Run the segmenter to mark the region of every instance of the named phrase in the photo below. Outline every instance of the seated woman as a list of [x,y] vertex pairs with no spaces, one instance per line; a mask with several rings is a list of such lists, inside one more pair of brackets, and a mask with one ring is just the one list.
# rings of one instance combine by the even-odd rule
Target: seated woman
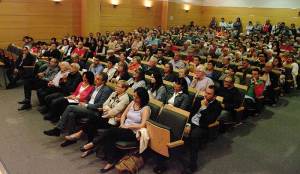
[[110,81],[115,83],[120,80],[124,80],[126,81],[130,79],[130,76],[128,72],[128,68],[127,64],[123,63],[120,63],[119,61],[117,71],[115,74],[114,78],[110,79],[112,80]]
[[117,70],[114,66],[115,64],[115,62],[113,62],[110,60],[107,61],[107,67],[102,71],[105,73],[107,73],[108,77],[108,81],[110,81],[113,77],[115,74]]
[[179,78],[175,79],[173,88],[174,90],[172,94],[168,96],[167,100],[167,104],[172,105],[172,106],[180,108],[184,110],[188,110],[189,103],[188,88],[186,80],[183,78]]
[[[107,129],[113,127],[115,127],[117,123],[118,116],[120,116],[125,109],[129,103],[129,97],[127,93],[126,92],[129,86],[128,85],[126,81],[120,80],[117,84],[115,90],[105,102],[102,108],[98,108],[98,109],[102,116],[89,115],[87,124],[83,127],[83,129],[71,135],[65,137],[66,140],[73,141],[79,139],[84,132],[86,134],[88,138],[88,142],[92,142],[97,131],[97,129]],[[93,151],[90,150],[94,147],[89,144],[87,144],[81,148],[81,151],[86,152],[81,156],[84,157],[88,155]]]
[[138,87],[142,87],[146,88],[145,74],[144,73],[142,70],[143,69],[137,69],[133,74],[133,78],[129,79],[128,82],[129,85],[133,85],[131,86],[133,90],[137,89]]
[[158,72],[151,74],[151,79],[149,87],[148,93],[150,97],[160,101],[164,103],[166,102],[167,94],[167,90],[164,84],[163,85],[163,80],[161,74]]
[[103,152],[106,159],[108,163],[101,169],[101,173],[105,173],[112,169],[121,157],[121,152],[116,148],[115,143],[118,141],[138,141],[136,137],[136,131],[146,126],[146,122],[149,118],[151,113],[151,109],[147,105],[149,101],[149,96],[145,88],[139,87],[134,92],[134,100],[129,104],[124,112],[121,117],[120,124],[119,128],[112,128],[105,132],[103,136],[99,138],[95,138],[91,144],[99,147],[103,146]]
[[174,82],[174,81],[176,77],[176,76],[173,70],[173,65],[169,63],[167,63],[166,65],[165,63],[164,69],[163,80],[170,81],[170,82]]
[[181,70],[180,68],[178,72],[179,78],[183,78],[187,81],[188,87],[191,83],[191,79],[188,77],[189,71],[189,69],[187,68],[181,68]]
[[77,87],[76,91],[71,95],[66,97],[60,96],[51,96],[47,99],[44,99],[47,101],[52,103],[48,103],[49,108],[49,112],[44,118],[45,120],[49,120],[53,122],[57,122],[58,121],[60,116],[64,111],[66,107],[70,104],[77,104],[80,102],[87,102],[89,98],[91,93],[93,92],[94,88],[93,83],[94,85],[94,75],[92,72],[88,71],[83,74],[83,80]]
[[132,58],[131,62],[128,66],[128,71],[133,72],[140,68],[141,66],[141,61],[140,57],[136,56]]

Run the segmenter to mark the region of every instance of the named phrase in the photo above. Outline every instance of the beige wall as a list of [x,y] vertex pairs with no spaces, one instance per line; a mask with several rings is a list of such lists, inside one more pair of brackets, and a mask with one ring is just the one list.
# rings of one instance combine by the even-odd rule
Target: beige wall
[[[266,19],[270,19],[273,24],[281,21],[285,21],[289,25],[294,22],[298,27],[300,24],[300,18],[298,14],[299,9],[283,8],[258,8],[236,7],[220,7],[198,6],[191,6],[190,12],[186,13],[183,9],[183,4],[173,2],[169,2],[169,17],[168,22],[169,26],[179,25],[186,24],[190,21],[194,20],[197,24],[204,25],[208,25],[212,17],[215,16],[219,21],[222,16],[228,21],[230,20],[234,21],[238,16],[241,17],[243,23],[245,27],[249,20],[255,23],[257,21],[264,23]],[[173,18],[173,20],[170,19]]]
[[79,34],[81,31],[80,25],[81,4],[80,0],[65,0],[59,4],[55,4],[55,3],[49,0],[0,0],[0,47],[6,47],[10,43],[20,43],[23,36],[27,35],[31,36],[37,40],[46,40],[53,36],[60,37],[64,36],[67,33],[73,34],[74,33]]
[[110,4],[111,0],[82,0],[82,27],[83,35],[85,35],[89,32],[95,32],[99,31],[102,32],[119,30],[130,31],[139,27],[150,27],[157,26],[161,24],[161,20],[162,2],[156,1],[158,0],[153,0],[153,7],[149,9],[145,8],[142,0],[121,0],[119,5],[115,8]]

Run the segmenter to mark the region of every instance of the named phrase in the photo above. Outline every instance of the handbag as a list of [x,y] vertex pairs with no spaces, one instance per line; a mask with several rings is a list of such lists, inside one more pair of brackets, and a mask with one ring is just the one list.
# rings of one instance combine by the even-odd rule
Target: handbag
[[123,173],[126,172],[132,174],[133,174],[137,173],[139,169],[141,169],[144,165],[144,161],[142,157],[134,154],[135,155],[127,155],[122,158],[115,166],[119,173]]

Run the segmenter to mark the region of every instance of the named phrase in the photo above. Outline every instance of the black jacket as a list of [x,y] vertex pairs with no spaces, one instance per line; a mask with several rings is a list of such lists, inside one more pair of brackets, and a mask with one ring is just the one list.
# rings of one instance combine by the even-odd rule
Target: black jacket
[[199,126],[202,128],[208,128],[208,124],[209,125],[215,122],[218,118],[222,110],[222,108],[220,104],[217,100],[214,100],[213,102],[209,104],[205,110],[200,111],[201,115],[199,122]]
[[156,73],[161,73],[160,69],[156,67],[156,66],[151,68],[148,66],[147,65],[145,72],[146,75],[150,75]]
[[233,110],[240,107],[243,100],[243,95],[236,87],[230,88],[232,89],[227,89],[223,87],[217,91],[217,95],[223,97],[223,103],[225,106],[225,108],[224,109],[228,111],[235,111]]
[[29,71],[26,67],[25,69],[24,66],[34,66],[36,61],[36,59],[33,55],[29,53],[29,55],[28,53],[24,59],[23,58],[22,59],[23,55],[24,54],[20,54],[20,55],[16,61],[15,64],[15,68],[19,70],[20,75],[24,78],[28,78],[33,76],[33,69],[29,69]]
[[67,96],[71,94],[75,91],[78,85],[82,80],[82,77],[80,73],[78,72],[75,74],[73,74],[69,73],[67,79],[68,80],[64,83],[60,83],[60,87],[62,92],[65,96]]
[[172,73],[166,76],[163,76],[163,80],[164,80],[168,81],[173,82],[175,81],[176,77],[175,73]]
[[278,87],[279,79],[279,77],[273,72],[269,72],[270,82],[271,80],[271,85],[269,87],[273,89]]

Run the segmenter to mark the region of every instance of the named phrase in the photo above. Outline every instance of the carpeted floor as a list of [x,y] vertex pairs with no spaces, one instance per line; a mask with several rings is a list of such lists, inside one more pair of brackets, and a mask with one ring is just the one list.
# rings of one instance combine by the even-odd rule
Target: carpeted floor
[[[244,124],[230,132],[220,136],[213,142],[208,144],[206,148],[200,152],[199,169],[197,173],[210,174],[299,174],[300,172],[300,94],[295,93],[280,100],[280,106],[276,108],[267,108],[262,117],[258,118],[251,118]],[[103,167],[103,162],[92,155],[85,159],[80,158],[79,148],[84,142],[84,140],[70,147],[62,148],[59,146],[63,139],[44,136],[42,131],[53,127],[53,125],[43,120],[41,115],[36,111],[36,107],[29,111],[17,112],[17,101],[21,100],[23,95],[22,87],[11,90],[0,90],[0,116],[1,120],[0,125],[0,159],[10,174],[96,174],[99,168]],[[169,166],[169,174],[178,174],[182,169],[181,161],[171,160]],[[152,173],[153,159],[150,159],[145,167],[138,173]],[[36,99],[34,95],[33,105],[36,106]],[[109,173],[116,173],[116,171],[112,171]]]

